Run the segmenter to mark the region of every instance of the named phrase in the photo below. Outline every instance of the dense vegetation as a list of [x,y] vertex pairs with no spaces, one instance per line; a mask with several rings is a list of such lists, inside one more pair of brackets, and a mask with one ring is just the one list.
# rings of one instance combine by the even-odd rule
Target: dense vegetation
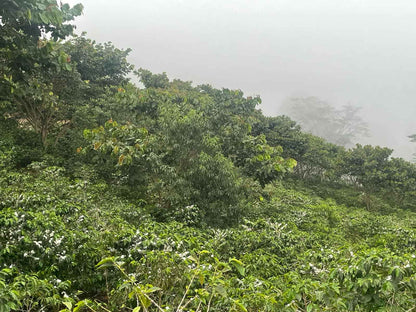
[[55,0],[3,0],[0,9],[0,130],[0,311],[322,311],[414,311],[416,296],[416,168],[411,162],[391,157],[392,149],[357,145],[350,150],[303,131],[298,124],[285,116],[266,117],[257,108],[261,98],[245,96],[240,90],[216,89],[208,85],[197,86],[143,69],[135,70],[144,86],[133,85],[126,76],[135,69],[126,61],[129,51],[117,49],[111,43],[99,44],[83,36],[74,36],[70,20],[82,13],[82,6],[57,5]]

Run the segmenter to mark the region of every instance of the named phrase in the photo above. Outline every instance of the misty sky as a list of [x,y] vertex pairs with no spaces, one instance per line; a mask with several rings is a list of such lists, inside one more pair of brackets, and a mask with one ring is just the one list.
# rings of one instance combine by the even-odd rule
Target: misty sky
[[361,142],[391,147],[396,150],[395,155],[410,159],[416,150],[416,144],[409,142],[408,135],[416,132],[416,79],[416,1],[411,0],[177,0],[67,0],[71,5],[80,2],[85,6],[84,15],[76,20],[78,31],[86,31],[89,37],[99,42],[111,41],[119,48],[133,48],[129,60],[137,67],[142,67],[157,73],[166,71],[169,77],[192,81],[196,84],[209,83],[216,87],[239,88],[247,95],[260,95],[263,100],[261,108],[267,115],[279,115],[279,107],[284,99],[291,96],[317,96],[338,107],[348,104],[362,107],[363,118],[369,123],[372,136]]

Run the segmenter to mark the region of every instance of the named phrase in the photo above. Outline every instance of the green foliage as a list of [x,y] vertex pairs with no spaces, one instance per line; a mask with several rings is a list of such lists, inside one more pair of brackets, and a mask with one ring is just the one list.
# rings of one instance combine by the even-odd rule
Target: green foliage
[[[238,146],[232,156],[235,158],[235,163],[242,168],[247,175],[256,178],[262,186],[276,179],[284,173],[289,172],[296,166],[297,162],[293,159],[290,158],[286,159],[281,156],[283,150],[280,146],[274,147],[268,145],[264,134],[256,137],[248,136],[241,143],[242,146]],[[233,146],[234,149],[237,146]]]
[[62,295],[70,286],[70,282],[63,282],[59,279],[49,280],[41,280],[36,275],[22,274],[19,275],[11,269],[4,269],[0,271],[0,311],[10,311],[23,310],[28,311],[32,310],[41,311],[47,309],[58,309],[67,299]]
[[[221,92],[205,87],[178,89],[178,81],[170,87],[164,90],[152,88],[140,92],[131,87],[120,91],[113,97],[114,107],[110,110],[123,119],[128,117],[131,123],[120,125],[113,121],[107,122],[104,127],[84,131],[84,137],[91,143],[90,147],[99,152],[90,155],[97,165],[107,173],[107,180],[116,178],[115,183],[126,187],[125,191],[146,202],[148,207],[159,220],[180,220],[184,218],[193,224],[203,223],[221,225],[233,224],[243,217],[246,203],[253,201],[253,192],[246,187],[254,179],[264,184],[282,177],[283,173],[291,170],[297,163],[292,159],[286,159],[281,156],[282,151],[281,147],[270,147],[264,136],[252,137],[249,132],[250,126],[248,117],[241,119],[239,107],[246,104],[253,111],[257,101],[243,98],[242,93],[225,90]],[[216,100],[225,107],[216,116],[213,110]],[[112,163],[117,166],[113,170],[106,165]],[[141,111],[149,114],[147,118],[140,116]],[[241,121],[235,127],[234,120]],[[198,89],[209,90],[209,94]]]
[[[84,308],[115,311],[139,308],[162,311],[181,307],[185,310],[289,311],[306,310],[348,310],[365,311],[386,307],[393,308],[412,308],[415,292],[414,283],[416,271],[413,252],[416,245],[416,236],[412,214],[392,216],[388,218],[359,210],[351,210],[307,193],[291,190],[279,183],[269,184],[264,189],[262,200],[257,202],[257,212],[267,217],[241,221],[233,228],[212,228],[190,227],[181,222],[153,222],[146,214],[145,209],[120,199],[104,184],[93,185],[87,180],[72,181],[65,177],[63,169],[34,163],[28,173],[9,172],[1,178],[0,185],[6,196],[2,196],[0,223],[3,230],[0,239],[1,250],[0,259],[4,267],[0,282],[3,298],[9,298],[3,304],[5,311],[31,304],[56,309],[80,310]],[[114,132],[122,127],[113,123],[107,126]]]
[[[141,186],[142,190],[138,195],[145,196],[146,201],[155,205],[155,212],[162,218],[174,215],[179,219],[185,216],[178,212],[187,207],[197,207],[201,209],[202,216],[197,212],[195,223],[201,216],[206,220],[217,224],[235,222],[238,217],[239,187],[240,179],[232,163],[220,154],[216,139],[202,137],[195,141],[199,137],[181,137],[170,132],[165,136],[159,137],[160,142],[156,141],[156,137],[149,135],[145,128],[138,128],[131,125],[119,126],[116,122],[108,121],[105,127],[85,131],[85,135],[92,143],[93,149],[112,156],[119,171],[120,178],[126,177],[126,183],[134,187]],[[197,127],[192,113],[181,120],[176,120],[179,124],[172,125],[176,130],[183,121]],[[174,119],[168,120],[175,123]],[[172,126],[167,124],[166,128]],[[172,156],[175,155],[174,162]],[[177,142],[178,138],[181,142]],[[163,147],[162,151],[160,143]]]
[[12,119],[0,117],[0,131],[2,135],[0,139],[0,168],[22,168],[34,161],[40,161],[43,156],[43,148],[40,139],[36,134],[21,127],[18,122]]
[[[82,5],[77,5],[72,8],[67,4],[58,5],[55,0],[44,0],[42,1],[6,1],[0,12],[1,16],[0,60],[2,77],[0,77],[0,100],[8,109],[9,117],[24,119],[41,137],[43,145],[46,147],[48,134],[58,125],[58,121],[65,119],[65,113],[61,110],[65,102],[65,97],[59,98],[60,94],[64,96],[63,85],[78,83],[75,76],[67,73],[73,70],[68,56],[63,50],[61,44],[56,40],[63,39],[72,34],[73,26],[66,23],[82,13]],[[53,39],[46,39],[49,35]]]
[[[102,88],[106,86],[116,86],[123,85],[129,81],[125,76],[133,69],[133,66],[127,62],[126,58],[131,50],[130,49],[122,50],[118,49],[110,42],[102,44],[98,44],[94,41],[82,35],[66,42],[64,46],[65,51],[70,57],[81,77],[82,80],[87,81],[92,89],[96,86],[98,86]],[[97,92],[98,90],[90,90],[88,93],[92,95],[93,91]]]
[[307,151],[308,149],[308,136],[302,132],[300,127],[297,123],[286,116],[267,117],[260,115],[253,126],[253,133],[257,135],[264,134],[266,137],[269,144],[273,146],[283,146],[283,155],[286,157],[292,157],[295,159],[300,160]]
[[167,76],[165,72],[161,74],[154,74],[152,73],[148,70],[140,68],[140,69],[135,72],[135,73],[140,79],[140,80],[146,88],[167,88],[169,84],[169,79]]
[[[298,124],[285,116],[265,117],[256,107],[261,101],[259,97],[246,97],[241,90],[216,89],[208,85],[197,86],[143,69],[137,71],[145,89],[130,84],[126,75],[133,69],[126,59],[130,50],[119,50],[110,43],[98,44],[82,36],[59,42],[73,32],[68,22],[81,13],[82,6],[57,5],[54,1],[7,1],[1,8],[0,62],[1,72],[0,165],[0,311],[184,311],[192,312],[213,311],[412,311],[416,296],[416,273],[415,168],[414,164],[390,156],[392,151],[386,148],[359,145],[349,150],[302,131]],[[337,117],[331,124],[338,140],[366,130],[355,109],[350,107],[338,112],[318,101],[324,118]],[[348,115],[354,124],[346,122]]]
[[72,33],[73,27],[72,25],[65,24],[65,22],[73,20],[74,18],[82,13],[83,7],[80,3],[71,8],[68,4],[64,4],[58,5],[55,0],[50,0],[32,1],[28,0],[24,1],[13,1],[5,0],[1,10],[2,22],[5,29],[10,31],[15,30],[23,30],[33,36],[40,37],[42,31],[51,32],[53,38],[64,38]]
[[343,155],[343,148],[327,142],[322,138],[306,133],[302,132],[300,126],[286,116],[270,117],[262,117],[260,116],[254,124],[254,133],[264,135],[271,146],[283,146],[282,157],[292,157],[297,161],[297,165],[294,170],[295,175],[301,178],[301,180],[310,180],[322,182],[339,178],[340,174],[338,171],[339,158]]
[[370,194],[385,187],[389,178],[385,169],[389,163],[388,159],[392,152],[392,149],[377,147],[373,147],[368,145],[364,146],[358,144],[355,148],[348,151],[343,158],[342,167],[342,173],[355,184],[359,186],[362,186],[365,192],[367,208],[370,209],[371,205]]

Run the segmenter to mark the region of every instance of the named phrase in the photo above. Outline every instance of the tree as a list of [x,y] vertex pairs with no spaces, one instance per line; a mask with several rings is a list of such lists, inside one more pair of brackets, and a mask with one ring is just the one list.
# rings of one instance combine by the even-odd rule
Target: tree
[[400,206],[402,208],[408,208],[415,209],[416,183],[416,165],[400,158],[392,158],[385,167],[384,170],[387,176],[386,184],[383,190],[384,198],[388,201]]
[[62,96],[66,86],[65,81],[71,80],[76,81],[76,73],[69,78],[67,72],[73,72],[68,55],[63,51],[62,46],[58,40],[63,39],[72,34],[74,26],[66,23],[82,13],[82,4],[75,5],[72,9],[68,4],[57,4],[55,0],[23,0],[17,1],[5,0],[0,11],[0,17],[2,22],[0,26],[0,67],[2,75],[0,79],[0,98],[10,117],[24,119],[35,131],[39,133],[43,144],[47,146],[47,136],[54,126],[59,126],[58,122],[64,120],[61,108],[65,106]]
[[17,111],[14,117],[21,117],[26,118],[21,121],[23,124],[28,123],[35,131],[41,135],[41,142],[45,147],[47,144],[47,138],[50,131],[56,126],[58,121],[62,120],[61,111],[61,103],[58,96],[54,94],[52,85],[44,83],[40,79],[32,78],[27,80],[27,85],[30,89],[30,93],[20,85],[11,81],[11,88],[13,88],[13,101],[16,105]]
[[99,44],[92,40],[87,38],[84,35],[76,37],[66,42],[64,45],[65,52],[70,56],[71,62],[75,64],[77,70],[80,74],[83,81],[88,81],[90,86],[96,86],[102,89],[106,86],[117,86],[124,85],[130,80],[125,76],[133,70],[133,65],[127,62],[127,57],[131,50],[131,49],[122,50],[115,47],[110,41],[103,44]]
[[344,146],[348,146],[352,144],[356,143],[357,138],[368,135],[368,129],[367,125],[358,114],[360,109],[351,105],[344,106],[342,109],[338,110],[328,103],[316,97],[308,97],[304,98],[291,98],[285,101],[281,108],[283,113],[287,114],[301,125],[303,130],[325,139],[332,143]]
[[59,133],[58,143],[62,143],[59,148],[63,153],[68,155],[82,143],[82,130],[102,125],[111,118],[121,122],[128,121],[117,118],[121,115],[125,116],[131,113],[127,97],[132,97],[137,100],[137,88],[130,84],[127,75],[134,67],[126,61],[130,49],[122,50],[115,47],[109,42],[103,44],[99,44],[83,36],[75,36],[63,44],[63,48],[77,76],[66,80],[65,92],[59,92],[60,99],[65,105],[66,128]]
[[332,180],[336,178],[335,173],[335,168],[337,163],[338,155],[342,153],[343,148],[334,144],[326,142],[324,139],[301,131],[301,127],[294,121],[286,116],[267,117],[259,115],[253,126],[253,133],[258,135],[265,134],[268,143],[272,146],[281,146],[283,149],[281,156],[293,158],[297,161],[297,165],[294,169],[294,173],[299,177],[303,179],[324,180]]
[[240,167],[246,175],[253,178],[259,182],[262,187],[271,182],[278,179],[286,173],[292,171],[294,167],[296,167],[297,163],[294,159],[281,157],[283,150],[281,146],[270,146],[267,142],[265,135],[263,134],[255,137],[248,134],[241,143],[241,147],[237,148],[234,155],[236,164]]
[[167,88],[169,85],[169,79],[166,74],[165,72],[161,74],[154,74],[150,71],[142,68],[141,68],[134,73],[140,78],[140,80],[146,88]]
[[59,39],[63,39],[72,34],[74,26],[66,23],[82,13],[83,8],[81,4],[77,4],[72,8],[67,4],[58,5],[55,0],[21,0],[17,1],[7,0],[3,0],[2,6],[0,10],[1,23],[0,28],[1,32],[0,41],[0,63],[2,74],[7,77],[11,77],[16,81],[23,81],[32,74],[50,70],[54,70],[58,71],[64,68],[70,70],[71,68],[68,57],[57,43]]
[[299,161],[306,152],[308,148],[308,140],[306,135],[302,132],[299,124],[298,124],[287,116],[282,116],[268,117],[258,114],[257,119],[254,123],[252,133],[255,135],[265,134],[268,143],[272,146],[282,146],[283,150],[282,156],[286,157],[291,157]]
[[377,146],[375,147],[368,145],[363,146],[358,143],[355,148],[348,150],[344,155],[340,169],[341,173],[347,178],[355,183],[356,186],[363,189],[367,206],[367,208],[371,208],[371,203],[369,195],[377,192],[388,186],[390,177],[388,173],[385,169],[389,164],[389,158],[393,151],[388,148],[384,148]]
[[356,139],[363,136],[368,136],[369,132],[367,123],[363,121],[361,117],[358,114],[361,108],[350,105],[346,105],[337,113],[338,117],[337,121],[338,125],[337,134],[339,137],[338,142],[332,142],[340,145],[347,146],[356,143]]
[[152,213],[160,220],[182,218],[185,207],[195,206],[199,209],[195,214],[193,222],[202,222],[210,224],[224,225],[236,222],[241,214],[240,198],[241,194],[241,177],[231,161],[221,154],[218,138],[207,136],[203,127],[204,121],[200,113],[193,110],[181,113],[176,106],[164,107],[160,118],[161,130],[157,135],[149,135],[145,128],[140,128],[131,124],[120,125],[113,121],[108,121],[105,126],[91,130],[86,130],[85,135],[92,149],[99,152],[98,165],[102,166],[110,161],[118,168],[118,180],[115,184],[125,184],[131,189],[127,192],[141,199],[145,199],[151,208]]

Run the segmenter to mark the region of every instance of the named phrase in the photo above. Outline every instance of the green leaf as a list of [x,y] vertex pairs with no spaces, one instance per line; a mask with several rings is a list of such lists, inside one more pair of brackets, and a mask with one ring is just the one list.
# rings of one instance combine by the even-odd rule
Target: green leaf
[[244,265],[241,261],[234,258],[230,259],[229,261],[237,270],[240,274],[240,275],[245,276],[245,270]]
[[199,274],[199,282],[201,286],[203,285],[205,280],[205,276],[203,274]]
[[88,303],[91,303],[91,301],[87,299],[85,300],[79,301],[76,305],[73,311],[74,312],[83,311],[81,310],[80,309],[88,305]]
[[152,304],[150,300],[145,296],[144,295],[140,295],[139,298],[140,302],[142,303],[143,307],[147,309]]
[[138,293],[140,293],[140,291],[135,288],[128,294],[128,298],[131,299]]
[[44,24],[49,24],[49,20],[46,15],[47,14],[41,13],[40,12],[39,17]]
[[149,288],[144,291],[144,293],[151,293],[161,290],[161,288],[150,285],[146,285],[151,288]]
[[101,269],[101,268],[114,266],[115,258],[116,257],[109,257],[105,258],[99,262],[96,266],[96,268]]
[[[235,306],[235,308],[234,306],[235,311],[248,312],[246,308],[242,303],[237,300],[234,300],[233,302]],[[239,309],[236,309],[237,308]]]
[[79,3],[75,5],[72,9],[72,13],[74,16],[78,16],[81,15],[84,7],[83,6],[81,3]]
[[69,310],[71,311],[72,309],[72,303],[70,302],[63,302],[63,303],[68,309]]
[[219,294],[223,297],[227,297],[227,293],[225,288],[221,285],[219,284],[217,285],[216,285],[214,289],[215,289],[215,292]]

